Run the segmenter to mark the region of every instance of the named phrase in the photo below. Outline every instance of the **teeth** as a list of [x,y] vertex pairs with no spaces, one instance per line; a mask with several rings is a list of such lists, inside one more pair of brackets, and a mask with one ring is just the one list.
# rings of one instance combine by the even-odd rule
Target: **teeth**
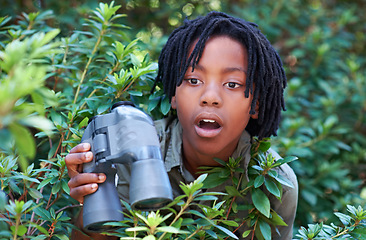
[[215,121],[216,120],[206,119],[201,120],[204,122],[210,123],[214,123]]

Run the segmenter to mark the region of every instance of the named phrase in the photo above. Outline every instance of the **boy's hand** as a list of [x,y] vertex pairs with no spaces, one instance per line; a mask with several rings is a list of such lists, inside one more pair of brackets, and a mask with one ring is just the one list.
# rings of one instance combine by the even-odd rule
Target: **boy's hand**
[[68,171],[68,174],[70,178],[68,185],[70,189],[70,196],[75,199],[81,203],[84,201],[84,196],[92,193],[96,191],[98,187],[98,183],[104,182],[106,178],[105,174],[101,173],[82,173],[82,163],[90,162],[93,158],[93,154],[90,150],[90,144],[86,143],[81,143],[71,149],[70,153],[66,156],[65,160]]

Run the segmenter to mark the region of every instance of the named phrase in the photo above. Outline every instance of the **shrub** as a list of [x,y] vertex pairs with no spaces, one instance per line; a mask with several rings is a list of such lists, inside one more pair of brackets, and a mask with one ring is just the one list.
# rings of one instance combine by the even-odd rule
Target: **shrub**
[[[16,239],[23,236],[36,239],[55,238],[66,239],[72,228],[71,219],[78,210],[79,204],[69,197],[64,157],[71,147],[78,143],[89,118],[97,114],[104,114],[116,100],[130,100],[155,118],[161,118],[169,112],[170,106],[159,86],[154,94],[150,94],[156,67],[147,50],[139,48],[139,40],[130,37],[128,27],[117,21],[126,16],[117,13],[119,7],[112,4],[99,4],[89,18],[84,19],[84,26],[66,37],[59,37],[60,30],[54,29],[46,24],[54,17],[52,11],[24,14],[13,26],[11,17],[0,17],[0,178],[1,182],[0,205],[0,233],[0,237]],[[353,43],[355,39],[362,42],[364,37],[355,26],[358,19],[362,19],[355,7],[339,13],[343,5],[338,6],[334,15],[325,15],[326,5],[316,8],[312,4],[309,8],[295,0],[291,4],[260,8],[253,5],[252,14],[244,17],[255,22],[265,21],[269,24],[273,14],[279,16],[274,24],[276,28],[266,28],[270,38],[277,39],[282,35],[292,35],[296,37],[277,42],[289,72],[288,107],[277,142],[278,148],[284,155],[297,155],[301,160],[291,163],[299,178],[302,196],[305,201],[300,201],[298,217],[300,226],[313,221],[340,219],[342,224],[312,224],[307,228],[301,228],[297,236],[301,239],[330,238],[365,238],[365,212],[362,207],[349,206],[363,204],[358,191],[353,190],[361,185],[357,180],[363,171],[349,171],[348,165],[355,166],[364,158],[365,151],[364,128],[365,78],[363,73],[365,61],[357,54],[364,51],[363,45]],[[220,238],[231,236],[238,223],[222,221],[222,212],[228,210],[225,203],[216,203],[203,207],[205,214],[193,212],[199,217],[194,223],[182,218],[169,228],[166,215],[131,212],[131,219],[119,224],[123,227],[116,235],[123,237],[143,232],[148,233],[157,221],[160,229],[153,234],[158,237],[166,237],[176,234],[186,237],[186,233]],[[251,224],[254,228],[244,234],[255,234],[259,238],[269,239],[268,222],[268,205],[249,206],[256,211]],[[201,194],[201,178],[191,185],[181,187],[196,189],[175,200],[174,204],[197,204],[193,202],[180,201],[185,197],[216,199],[215,193]],[[300,26],[310,26],[306,36],[295,28],[286,28],[293,19],[301,19]],[[253,176],[252,189],[260,189],[263,177],[257,167]],[[332,65],[328,64],[333,59],[343,60],[346,51],[350,52],[346,60]],[[349,215],[336,213],[332,219],[333,209],[346,209]],[[327,19],[332,18],[334,24],[314,25]],[[231,187],[231,197],[238,193]],[[296,10],[301,7],[305,10],[299,14]],[[272,160],[264,158],[264,165]],[[256,16],[268,16],[257,20]],[[211,169],[212,176],[217,170]],[[262,227],[258,232],[257,223]],[[142,228],[135,228],[136,224]]]

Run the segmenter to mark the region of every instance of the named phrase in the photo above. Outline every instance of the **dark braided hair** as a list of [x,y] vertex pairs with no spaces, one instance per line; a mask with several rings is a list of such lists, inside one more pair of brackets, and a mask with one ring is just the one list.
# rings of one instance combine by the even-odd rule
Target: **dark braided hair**
[[[171,99],[175,94],[176,86],[180,86],[188,67],[191,65],[194,70],[201,57],[207,40],[211,37],[216,36],[227,36],[239,42],[246,47],[248,54],[248,65],[246,81],[245,97],[249,97],[249,93],[253,94],[253,98],[251,106],[250,114],[255,114],[256,105],[259,104],[258,120],[251,118],[246,129],[252,136],[257,136],[261,138],[269,137],[276,134],[279,124],[281,116],[281,111],[285,109],[285,105],[283,95],[284,88],[286,87],[286,78],[280,57],[265,36],[261,33],[256,24],[218,12],[211,12],[207,16],[198,18],[194,20],[185,20],[183,25],[173,31],[163,49],[159,58],[159,69],[155,84],[160,81],[163,83],[165,94]],[[197,39],[197,42],[190,56],[188,56],[188,51],[192,45]]]

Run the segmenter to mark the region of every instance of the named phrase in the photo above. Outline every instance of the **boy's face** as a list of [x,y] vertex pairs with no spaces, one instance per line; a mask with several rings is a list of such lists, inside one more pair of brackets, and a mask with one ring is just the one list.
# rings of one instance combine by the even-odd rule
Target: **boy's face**
[[[226,156],[230,156],[235,149],[239,139],[251,116],[249,113],[252,100],[252,94],[246,99],[244,95],[248,57],[246,48],[237,41],[225,36],[212,37],[207,42],[202,57],[192,73],[192,67],[188,68],[183,81],[181,85],[176,88],[176,93],[172,100],[172,108],[177,110],[178,117],[183,129],[183,145],[184,153],[193,153],[197,156],[215,157]],[[192,52],[194,45],[189,51]]]

